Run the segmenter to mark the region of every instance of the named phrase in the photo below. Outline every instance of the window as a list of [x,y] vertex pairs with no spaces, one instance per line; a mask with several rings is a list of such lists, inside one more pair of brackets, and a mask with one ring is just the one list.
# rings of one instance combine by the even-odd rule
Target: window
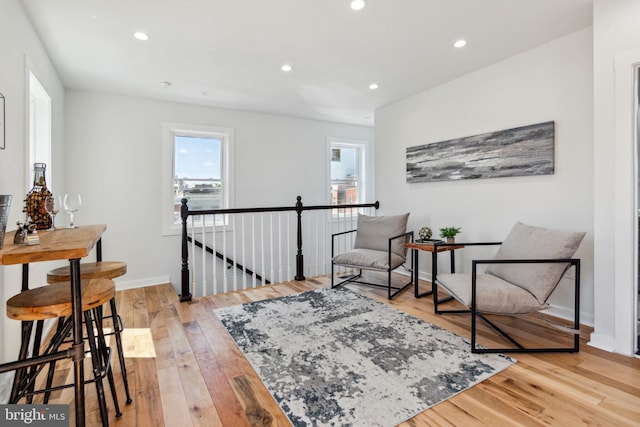
[[189,210],[204,210],[223,209],[231,206],[232,196],[231,168],[233,149],[233,129],[181,124],[165,123],[163,127],[165,168],[163,168],[163,179],[164,185],[163,208],[164,215],[163,234],[178,234],[181,224],[180,210],[182,198],[187,198]]
[[365,141],[352,141],[330,138],[328,142],[329,152],[330,204],[336,205],[366,203],[372,201],[373,194],[371,181],[373,158],[370,152],[370,143]]

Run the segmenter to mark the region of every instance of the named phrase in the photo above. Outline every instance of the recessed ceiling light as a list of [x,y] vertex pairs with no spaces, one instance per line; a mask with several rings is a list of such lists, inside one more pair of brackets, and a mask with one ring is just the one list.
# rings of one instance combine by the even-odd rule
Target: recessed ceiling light
[[159,84],[164,87],[166,88],[172,85],[172,83],[168,81],[161,81]]
[[454,47],[459,48],[463,47],[467,44],[466,40],[460,39],[461,40],[457,40],[454,44]]
[[145,41],[149,39],[149,37],[146,33],[142,32],[136,32],[135,34],[134,32],[134,37],[139,40]]
[[354,10],[362,10],[366,5],[366,1],[364,0],[352,0],[350,4],[350,7]]
[[377,85],[379,84],[373,83],[369,85],[369,89],[373,90],[378,89],[379,86]]
[[292,66],[289,64],[284,64],[283,66],[282,64],[281,70],[285,72],[289,72],[292,71]]

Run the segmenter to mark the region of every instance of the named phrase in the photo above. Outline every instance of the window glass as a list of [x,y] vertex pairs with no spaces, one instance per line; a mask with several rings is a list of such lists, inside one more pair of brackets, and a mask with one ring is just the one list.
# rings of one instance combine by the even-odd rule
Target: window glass
[[361,174],[360,173],[360,147],[334,145],[331,149],[332,150],[331,171],[331,204],[335,205],[352,204],[360,203],[361,200],[359,191]]
[[174,198],[177,211],[179,214],[182,197],[188,199],[188,205],[191,210],[209,210],[223,208],[224,190],[222,176],[222,140],[214,137],[200,137],[176,135],[174,139]]

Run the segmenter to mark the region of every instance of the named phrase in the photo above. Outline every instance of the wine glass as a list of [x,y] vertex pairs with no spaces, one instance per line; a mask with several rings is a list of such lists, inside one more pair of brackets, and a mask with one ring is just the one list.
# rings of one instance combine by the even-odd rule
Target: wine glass
[[56,230],[55,225],[55,216],[59,213],[60,207],[60,200],[56,201],[55,197],[49,196],[45,198],[44,208],[51,218],[51,226],[47,231],[52,231]]
[[65,210],[69,213],[70,220],[68,228],[75,228],[77,227],[74,222],[74,213],[80,209],[81,203],[81,196],[78,194],[65,194],[64,199],[64,206]]

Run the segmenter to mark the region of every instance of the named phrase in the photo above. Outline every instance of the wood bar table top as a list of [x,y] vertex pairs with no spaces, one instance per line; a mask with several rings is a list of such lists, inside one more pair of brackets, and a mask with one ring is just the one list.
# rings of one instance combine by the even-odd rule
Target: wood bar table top
[[106,225],[91,225],[74,228],[59,228],[54,231],[42,230],[37,231],[40,241],[39,245],[13,244],[14,231],[10,231],[5,234],[5,241],[3,247],[0,251],[0,265],[25,264],[35,262],[84,258],[88,255],[106,230]]
[[[84,377],[83,371],[84,347],[82,336],[82,320],[80,266],[80,259],[88,256],[99,241],[106,230],[106,225],[92,225],[75,228],[62,228],[51,231],[47,230],[38,230],[39,244],[35,245],[17,244],[13,243],[14,232],[6,233],[3,247],[0,251],[0,265],[8,265],[23,264],[23,282],[25,282],[25,271],[29,263],[69,259],[71,272],[71,279],[70,283],[72,299],[73,337],[73,350],[67,357],[73,358],[74,368],[75,412],[76,426],[84,427],[85,421]],[[7,368],[17,362],[9,362],[3,366]],[[38,363],[35,359],[33,363]]]

